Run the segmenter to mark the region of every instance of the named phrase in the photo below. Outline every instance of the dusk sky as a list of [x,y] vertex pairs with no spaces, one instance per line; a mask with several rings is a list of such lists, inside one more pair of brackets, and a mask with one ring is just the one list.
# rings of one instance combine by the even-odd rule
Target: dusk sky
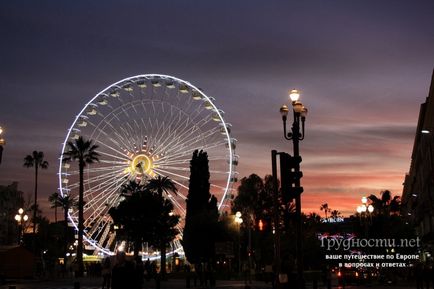
[[158,73],[176,76],[204,89],[205,94],[216,98],[215,104],[226,112],[225,119],[233,125],[232,134],[238,141],[237,152],[240,156],[239,178],[255,173],[261,176],[271,173],[270,154],[271,149],[292,152],[292,144],[283,138],[279,107],[288,101],[288,89],[296,88],[302,91],[301,101],[310,109],[306,124],[306,137],[301,146],[304,194],[301,199],[304,212],[318,211],[322,203],[328,202],[330,209],[338,209],[347,215],[353,213],[362,196],[388,189],[395,195],[401,195],[404,176],[408,170],[420,104],[424,102],[428,92],[434,65],[434,1],[387,0],[243,1],[194,1],[128,1],[0,1],[0,124],[5,130],[6,145],[0,170],[0,185],[6,185],[17,180],[21,191],[33,195],[34,172],[23,167],[23,158],[34,150],[43,151],[51,167],[40,174],[40,199],[45,215],[52,215],[48,208],[47,196],[57,190],[58,159],[67,130],[82,107],[99,91],[118,80],[138,74]]

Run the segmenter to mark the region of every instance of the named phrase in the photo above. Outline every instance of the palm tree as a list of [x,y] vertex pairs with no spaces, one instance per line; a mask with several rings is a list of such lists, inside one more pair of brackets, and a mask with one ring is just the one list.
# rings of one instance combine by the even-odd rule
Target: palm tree
[[395,195],[392,199],[392,195],[389,190],[385,190],[385,191],[380,192],[381,198],[379,198],[376,196],[372,194],[368,197],[375,209],[374,213],[378,215],[386,215],[395,214],[399,212],[400,208],[400,197]]
[[64,245],[63,251],[64,250],[64,265],[65,269],[66,267],[67,256],[66,256],[68,245],[67,239],[68,235],[68,213],[69,209],[77,206],[77,202],[68,195],[64,195],[62,196],[58,194],[57,195],[56,203],[57,207],[59,207],[63,208],[64,218],[64,236],[65,240]]
[[329,213],[331,213],[331,217],[335,219],[342,216],[342,213],[341,212],[337,210],[334,210]]
[[310,212],[312,213],[309,213],[307,217],[308,221],[314,224],[317,224],[321,223],[321,216],[318,214],[314,212]]
[[121,195],[126,196],[131,196],[137,193],[139,193],[144,191],[147,189],[146,186],[141,184],[141,183],[134,180],[129,180],[131,181],[127,182],[121,186]]
[[389,208],[391,214],[399,214],[401,209],[401,200],[400,196],[394,196],[392,200],[390,201]]
[[[158,176],[152,179],[147,183],[146,188],[153,192],[157,192],[159,197],[161,204],[165,204],[164,203],[163,191],[167,194],[172,193],[177,194],[177,189],[174,182],[169,178],[158,175]],[[161,275],[162,279],[165,279],[166,271],[166,243],[163,237],[160,245],[161,259]]]
[[146,188],[150,190],[151,191],[157,192],[161,199],[162,197],[163,199],[163,192],[167,194],[171,193],[177,194],[177,189],[175,183],[169,178],[165,176],[163,177],[159,175],[158,176],[148,181]]
[[39,168],[43,169],[47,169],[49,164],[48,163],[48,162],[44,160],[44,153],[39,151],[33,151],[32,155],[27,155],[24,159],[24,166],[28,168],[34,167],[35,169],[35,177],[34,198],[34,206],[33,215],[33,232],[35,235],[36,229],[36,210],[37,206],[38,180],[38,174]]
[[93,144],[91,140],[84,140],[81,136],[73,142],[69,141],[67,144],[68,150],[64,152],[62,162],[68,163],[73,161],[77,161],[79,166],[79,189],[78,212],[78,237],[77,256],[77,260],[79,268],[78,273],[78,277],[82,277],[84,269],[83,262],[83,242],[84,220],[83,210],[84,208],[84,169],[87,164],[91,164],[99,161],[98,157],[100,156],[96,151],[98,145]]
[[57,208],[59,207],[58,202],[59,194],[56,192],[52,194],[48,197],[48,200],[51,204],[51,208],[54,208],[55,223],[57,223]]
[[326,220],[328,217],[328,215],[327,215],[330,210],[328,206],[328,203],[325,203],[321,205],[320,208],[321,211],[324,211],[325,215]]

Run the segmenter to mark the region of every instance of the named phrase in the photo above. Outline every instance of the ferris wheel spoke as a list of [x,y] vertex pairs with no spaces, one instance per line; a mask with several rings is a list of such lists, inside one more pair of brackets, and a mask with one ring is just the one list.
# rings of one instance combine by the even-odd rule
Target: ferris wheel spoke
[[[118,179],[122,176],[126,174],[122,169],[121,171],[117,170],[119,171],[114,171],[98,175],[93,176],[88,178],[85,182],[85,186],[92,187],[92,184],[97,183],[97,184],[101,184],[105,182],[113,182],[114,177],[115,178]],[[79,184],[78,182],[73,186],[76,188],[77,188]],[[94,186],[93,188],[97,187],[98,186]]]
[[180,211],[182,215],[185,215],[186,213],[186,208],[185,210],[181,204],[180,204],[175,200],[174,199],[173,203]]
[[126,144],[127,144],[126,148],[131,150],[134,146],[134,144],[131,135],[131,133],[124,125],[120,127],[121,132],[122,130],[123,136],[122,138],[124,139]]
[[[107,139],[111,140],[112,142],[120,147],[123,146],[126,148],[130,147],[130,142],[129,144],[128,139],[121,135],[121,134],[111,123],[106,120],[105,122],[107,126],[111,129],[114,136],[116,136],[117,141],[113,141],[115,140],[111,137],[108,137],[108,136],[109,134],[103,130],[101,130],[101,134],[102,132],[106,137],[107,135]],[[127,142],[124,141],[126,140]]]
[[[185,112],[179,111],[177,113],[177,117],[171,117],[171,120],[166,127],[163,134],[160,134],[160,138],[157,141],[158,143],[163,144],[162,140],[164,139],[168,140],[169,138],[165,137],[168,136],[172,135],[172,132],[176,132],[182,125],[183,116],[186,117],[186,116]],[[172,104],[170,107],[171,112],[170,115],[173,115],[173,110],[174,108]],[[168,113],[164,119],[168,118],[169,114]],[[175,121],[176,119],[176,124],[174,123]]]
[[[219,130],[216,128],[214,128],[207,132],[202,134],[198,134],[198,135],[185,141],[181,141],[181,148],[184,149],[191,147],[197,148],[198,147],[197,143],[210,143],[205,141],[210,137],[214,136]],[[204,145],[200,145],[201,148]]]
[[[181,147],[182,149],[182,146],[180,140],[183,136],[181,135],[176,135],[171,138],[170,142],[165,145],[161,150],[168,154],[172,152],[173,151],[177,151],[178,153]],[[192,129],[192,131],[186,133],[182,133],[185,134],[189,133],[189,135],[193,134],[196,130]]]
[[179,174],[169,171],[159,168],[154,168],[154,171],[162,173],[162,175],[167,174],[183,179],[188,180],[189,178],[189,177]]
[[[84,171],[87,173],[93,173],[105,171],[112,171],[113,169],[120,168],[125,168],[125,163],[122,163],[122,165],[114,165],[103,167],[97,167],[89,168]],[[78,169],[73,171],[71,171],[67,174],[72,175],[78,175],[79,173]]]
[[125,108],[125,106],[122,106],[122,111],[129,120],[130,116]]
[[179,132],[182,128],[187,128],[189,120],[188,119],[184,119],[184,121],[180,123],[178,127],[170,131],[170,136],[172,137],[167,137],[164,142],[160,142],[160,147],[159,145],[160,151],[164,152],[167,148],[168,147],[172,145],[177,142],[176,141],[175,139],[179,133],[184,134],[184,132],[183,131]]
[[225,187],[211,183],[210,186],[216,188],[218,188],[224,190],[227,188]]
[[124,134],[126,133],[123,127],[124,126],[119,126],[119,131],[113,124],[113,119],[117,119],[117,123],[122,123],[120,119],[118,118],[116,114],[113,114],[111,118],[108,121],[107,117],[104,121],[105,125],[109,127],[112,131],[114,135],[116,135],[118,140],[123,143],[123,144],[125,147],[129,147],[131,146],[130,139]]
[[102,200],[108,200],[107,196],[106,195],[107,193],[111,193],[111,189],[114,188],[120,187],[119,183],[113,182],[110,180],[105,180],[96,186],[92,187],[91,187],[87,190],[86,199],[91,204],[94,202],[99,202]]
[[[185,167],[167,166],[160,166],[157,168],[161,169],[172,170],[177,171],[190,172],[190,168]],[[226,174],[229,172],[223,171],[213,170],[209,170],[210,173],[222,174]]]
[[155,166],[158,167],[156,168],[161,167],[175,165],[181,165],[186,166],[186,164],[189,164],[191,160],[191,156],[190,155],[186,155],[184,159],[166,158],[162,160],[159,160],[155,162]]
[[118,159],[124,161],[128,161],[130,160],[128,156],[126,157],[122,155],[122,156],[123,157],[119,156],[105,152],[106,151],[98,151],[100,150],[96,151],[101,155],[102,155],[112,158]]
[[107,138],[100,142],[106,142],[104,141],[108,140],[113,143],[116,147],[120,148],[124,147],[125,148],[129,147],[129,144],[125,143],[122,138],[118,132],[114,132],[113,135],[117,136],[117,139],[114,138],[110,136],[109,135],[107,132],[103,131],[100,132]]
[[[103,179],[99,179],[98,182],[91,182],[97,184],[93,185],[89,185],[92,183],[87,183],[89,189],[87,190],[92,193],[100,191],[102,193],[106,192],[104,190],[109,187],[118,185],[118,184],[122,185],[125,181],[125,180],[128,175],[129,174],[125,172],[119,173],[121,172],[115,173],[117,174],[107,176]],[[113,176],[117,177],[114,180]]]
[[[100,160],[99,163],[100,164],[112,165],[108,167],[124,167],[126,166],[126,162],[125,161],[121,161],[111,160],[103,159],[105,160]],[[130,161],[130,160],[131,159],[127,160]]]
[[148,130],[147,127],[147,126],[144,120],[143,119],[142,117],[141,119],[140,119],[144,127],[145,131]]
[[181,146],[176,149],[177,153],[170,153],[169,151],[167,155],[162,158],[164,159],[176,159],[180,157],[185,157],[183,156],[188,155],[191,157],[193,151],[197,149],[200,149],[205,151],[214,148],[219,147],[226,144],[226,142],[225,141],[221,141],[213,144],[207,145],[202,145],[194,146],[194,143],[189,146],[190,147]]
[[107,225],[107,222],[105,221],[97,221],[92,227],[92,233],[90,230],[88,233],[88,237],[94,240],[101,244],[105,241],[106,233],[105,235],[106,231],[108,233],[110,229]]
[[203,146],[201,149],[205,151],[210,151],[212,149],[220,147],[225,147],[227,143],[226,141],[222,141],[220,142],[216,142],[216,143]]
[[184,163],[187,161],[188,163],[191,159],[193,152],[188,150],[184,151],[182,151],[178,150],[178,153],[171,154],[171,153],[166,154],[161,158],[159,160],[158,164],[162,164],[166,162],[177,162]]
[[124,160],[129,160],[129,158],[124,152],[120,151],[113,147],[108,145],[107,143],[101,141],[97,141],[99,142],[96,142],[99,146],[107,148],[115,153],[117,153],[117,155],[113,154],[108,154],[110,153],[103,152],[99,149],[98,148],[97,153],[102,153],[109,156],[116,156],[116,158]]
[[99,214],[100,210],[103,210],[110,206],[110,203],[106,201],[110,199],[112,204],[118,200],[121,196],[119,192],[120,188],[121,188],[122,184],[110,184],[110,185],[103,189],[102,191],[92,198],[92,201],[87,204],[85,210],[83,211],[87,212],[90,209],[92,209],[92,213],[91,216],[95,214]]
[[[196,125],[189,130],[188,130],[176,138],[176,137],[173,138],[171,143],[167,145],[169,145],[175,143],[179,143],[185,146],[188,146],[199,141],[202,141],[209,136],[212,135],[218,131],[220,131],[216,128],[212,129],[205,134],[205,138],[201,133],[197,134],[198,131],[201,131],[201,127]],[[191,135],[196,135],[196,136],[192,138]]]
[[103,205],[107,207],[110,207],[116,203],[121,196],[120,191],[119,193],[121,186],[122,188],[122,184],[107,184],[107,185],[103,187],[99,193],[92,198],[94,199],[90,202],[90,206],[94,206],[93,202],[94,203],[98,203],[99,204],[99,208],[100,210],[102,205]]
[[121,156],[123,156],[125,160],[128,160],[129,159],[128,155],[127,155],[123,152],[109,145],[105,142],[99,140],[95,142],[100,146],[101,146],[105,147],[118,154]]
[[[166,137],[165,136],[164,141],[159,142],[159,151],[164,152],[170,150],[170,147],[173,147],[175,144],[180,143],[183,136],[186,136],[193,133],[185,130],[185,128],[188,126],[183,123],[182,123],[177,127],[176,127],[172,130],[168,130],[170,134]],[[188,124],[188,118],[185,123],[186,124]]]
[[200,141],[203,142],[210,137],[211,137],[220,133],[220,129],[218,127],[214,127],[214,128],[207,130],[200,134],[197,134],[195,137],[191,137],[191,135],[186,136],[186,138],[181,140],[182,145],[183,144],[185,143],[186,146],[191,144],[192,143],[196,143]]

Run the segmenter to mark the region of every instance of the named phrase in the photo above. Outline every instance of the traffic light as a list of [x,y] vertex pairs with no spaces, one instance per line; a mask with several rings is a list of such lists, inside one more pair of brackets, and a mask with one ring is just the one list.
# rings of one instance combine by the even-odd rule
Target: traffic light
[[303,187],[300,186],[300,180],[303,174],[300,170],[300,164],[302,160],[300,156],[293,157],[287,153],[280,153],[280,159],[281,181],[281,189],[282,197],[285,203],[291,202],[292,200],[303,192]]

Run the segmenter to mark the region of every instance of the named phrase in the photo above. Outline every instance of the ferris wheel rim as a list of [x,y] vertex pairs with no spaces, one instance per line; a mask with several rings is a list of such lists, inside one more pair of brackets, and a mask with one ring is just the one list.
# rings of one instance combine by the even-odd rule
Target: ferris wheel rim
[[[112,88],[116,87],[117,89],[121,89],[121,84],[128,82],[133,82],[139,79],[151,80],[154,78],[165,80],[171,80],[175,81],[179,84],[183,84],[197,92],[212,106],[212,111],[217,114],[222,127],[220,128],[224,130],[224,138],[228,145],[227,147],[228,153],[229,170],[227,173],[227,177],[225,181],[224,192],[218,204],[219,211],[227,199],[228,194],[230,193],[233,181],[232,180],[235,174],[234,167],[234,150],[231,144],[233,140],[228,129],[228,124],[224,119],[221,111],[217,107],[214,102],[214,99],[209,97],[200,89],[188,81],[173,76],[162,74],[140,74],[138,75],[130,76],[109,85],[100,91],[85,104],[77,115],[69,128],[61,148],[62,154],[59,160],[59,171],[58,175],[59,183],[59,189],[62,196],[70,194],[69,192],[65,192],[62,183],[63,172],[62,171],[62,163],[63,165],[62,157],[74,128],[88,107],[99,97]],[[112,255],[113,252],[99,244],[99,242],[83,234],[83,238],[91,245],[99,249],[103,253]],[[78,230],[77,222],[73,221],[72,215],[68,211],[68,217],[73,226]]]

